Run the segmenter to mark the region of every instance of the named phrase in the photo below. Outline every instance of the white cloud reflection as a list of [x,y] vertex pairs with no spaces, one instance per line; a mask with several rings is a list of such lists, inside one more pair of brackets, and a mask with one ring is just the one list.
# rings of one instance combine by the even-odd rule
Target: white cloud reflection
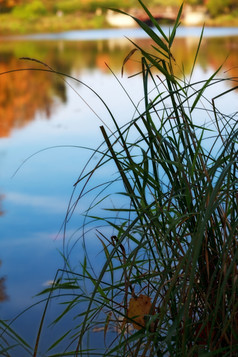
[[33,195],[24,193],[14,192],[7,192],[6,194],[5,192],[6,201],[7,201],[16,205],[34,208],[43,209],[48,212],[59,213],[65,213],[67,209],[68,201],[68,199],[64,199],[59,197],[51,196]]

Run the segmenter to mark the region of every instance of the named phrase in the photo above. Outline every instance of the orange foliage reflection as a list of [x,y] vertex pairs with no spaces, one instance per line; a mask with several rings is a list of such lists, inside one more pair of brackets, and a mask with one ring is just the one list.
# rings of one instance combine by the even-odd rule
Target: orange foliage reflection
[[[238,37],[225,37],[223,38],[204,38],[200,50],[196,63],[206,71],[208,68],[215,72],[223,63],[223,66],[221,72],[227,77],[238,77]],[[199,40],[196,38],[177,38],[174,43],[172,50],[173,57],[177,60],[174,64],[174,71],[177,76],[185,75],[189,75],[192,68]],[[136,62],[136,56],[138,57],[138,52],[136,52],[137,55],[132,57],[126,64],[126,69],[130,74],[134,73],[140,69],[138,64]],[[144,40],[136,41],[136,42],[140,47],[145,48],[152,53],[155,53],[151,47],[152,42]]]
[[[75,41],[27,42],[14,42],[2,45],[0,56],[0,73],[10,70],[38,66],[34,63],[19,61],[18,57],[25,56],[40,59],[55,69],[67,74],[76,73],[78,78],[83,70],[99,70],[103,72],[108,72],[105,61],[118,76],[124,59],[134,47],[128,40],[115,40],[111,39],[96,41]],[[65,84],[58,76],[38,71],[22,71],[12,74],[0,75],[0,137],[8,137],[13,129],[22,127],[34,119],[37,113],[43,113],[44,117],[49,118],[54,108],[54,98],[58,97],[62,102],[66,101],[66,91]],[[225,61],[222,72],[226,77],[238,76],[238,37],[227,37],[222,38],[204,38],[197,61],[197,64],[205,70],[209,68],[214,71]],[[177,38],[174,43],[172,50],[173,55],[176,59],[174,70],[176,75],[181,76],[183,70],[185,75],[190,74],[199,38]],[[136,52],[125,65],[125,75],[131,75],[140,72],[139,52]],[[151,50],[151,41],[137,39],[136,43],[147,50]]]
[[[17,73],[2,75],[0,79],[1,86],[0,97],[0,136],[4,137],[8,136],[13,128],[21,127],[34,118],[37,111],[42,111],[48,118],[51,112],[52,100],[50,92],[52,83],[49,75],[41,72],[21,71]],[[16,68],[19,69],[25,67],[15,58],[11,58],[9,62],[0,62],[0,73]]]
[[237,81],[238,73],[238,37],[228,37],[224,39],[219,38],[211,39],[205,39],[205,44],[202,49],[202,53],[203,57],[207,57],[209,65],[216,69],[223,64],[221,72],[228,77],[235,77]]

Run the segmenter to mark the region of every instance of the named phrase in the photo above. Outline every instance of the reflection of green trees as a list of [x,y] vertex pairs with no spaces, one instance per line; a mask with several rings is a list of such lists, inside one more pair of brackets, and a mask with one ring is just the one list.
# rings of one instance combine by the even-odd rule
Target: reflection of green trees
[[[123,60],[134,46],[127,39],[118,40],[112,40],[86,41],[22,41],[1,43],[0,72],[20,68],[33,67],[46,68],[34,62],[20,61],[18,57],[28,57],[37,59],[46,63],[56,70],[68,74],[80,75],[85,69],[90,71],[95,69],[107,73],[106,62],[116,74],[120,72]],[[0,76],[0,136],[9,135],[12,129],[16,126],[20,127],[34,118],[36,113],[40,111],[49,117],[53,107],[54,97],[58,97],[63,102],[67,102],[65,84],[59,76],[41,72],[20,72],[13,75]],[[227,55],[230,54],[224,65],[224,71],[232,68],[228,75],[237,75],[237,57],[238,37],[229,38],[204,38],[197,62],[204,70],[210,66],[214,71],[223,63]],[[190,72],[193,62],[198,42],[198,38],[177,38],[172,49],[173,55],[176,59],[176,63],[174,69],[177,75],[181,75],[182,69],[185,74]],[[129,75],[141,71],[136,61],[136,53],[126,64],[125,69]],[[150,41],[139,39],[135,42],[148,50],[151,45]]]

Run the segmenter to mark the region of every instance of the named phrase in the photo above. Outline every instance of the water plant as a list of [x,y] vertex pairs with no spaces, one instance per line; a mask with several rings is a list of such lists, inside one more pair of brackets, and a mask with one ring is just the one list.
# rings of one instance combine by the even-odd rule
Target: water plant
[[[76,268],[71,265],[69,251],[64,250],[65,268],[58,271],[52,286],[41,293],[47,295],[33,354],[37,356],[50,303],[58,300],[63,308],[53,323],[64,327],[61,335],[48,349],[48,356],[225,356],[238,356],[238,230],[237,113],[228,116],[216,108],[216,99],[236,89],[237,85],[211,99],[206,96],[206,91],[225,80],[237,84],[236,78],[217,78],[220,68],[208,79],[193,83],[193,72],[203,35],[202,31],[189,78],[176,75],[178,64],[173,56],[172,47],[181,18],[182,5],[170,34],[166,35],[143,2],[138,0],[153,24],[153,29],[134,17],[138,25],[145,31],[152,41],[150,53],[131,40],[134,48],[123,61],[122,70],[133,56],[139,56],[141,67],[140,73],[144,94],[139,106],[132,102],[136,114],[121,128],[108,106],[104,103],[116,129],[113,133],[105,124],[100,127],[103,139],[102,145],[94,151],[91,158],[76,182],[65,220],[65,229],[75,210],[85,195],[95,190],[95,197],[85,213],[85,223],[81,229],[83,242],[87,240],[87,234],[93,234],[91,229],[86,235],[87,222],[96,222],[101,225],[94,233],[101,244],[104,263],[99,265],[91,261],[85,245],[85,257]],[[124,204],[106,208],[106,217],[92,215],[93,209],[102,203],[108,186],[116,182],[121,182],[121,191],[117,193],[124,198]],[[114,162],[117,175],[107,182],[95,187],[91,185],[95,173],[105,167],[109,162]],[[101,157],[96,165],[90,166],[95,153]],[[96,332],[100,338],[100,342],[94,343]],[[48,68],[44,70],[60,74]]]

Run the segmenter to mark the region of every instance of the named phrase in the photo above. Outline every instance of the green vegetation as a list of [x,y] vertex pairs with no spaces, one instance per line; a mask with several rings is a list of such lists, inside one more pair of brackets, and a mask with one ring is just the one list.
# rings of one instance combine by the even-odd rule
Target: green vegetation
[[236,0],[208,0],[207,5],[209,11],[211,15],[215,17],[216,16],[218,15],[231,13],[232,11],[237,10],[238,7],[237,2]]
[[237,27],[238,25],[238,20],[237,22],[238,16],[238,10],[234,11],[230,14],[221,14],[215,17],[208,20],[207,21],[207,25],[210,26],[223,27],[221,26],[233,27]]
[[[81,199],[91,191],[95,191],[95,197],[86,210],[84,226],[79,228],[84,242],[85,258],[75,268],[68,252],[64,251],[65,269],[58,271],[51,287],[41,293],[45,297],[45,305],[32,356],[38,357],[49,308],[58,302],[62,308],[53,325],[62,327],[61,334],[48,349],[47,356],[173,356],[215,356],[236,357],[238,352],[238,186],[237,147],[238,127],[237,114],[226,115],[216,108],[216,99],[226,95],[237,87],[228,90],[209,101],[206,91],[219,85],[224,79],[217,78],[218,70],[208,79],[193,83],[193,72],[202,39],[201,35],[191,72],[187,78],[181,70],[181,76],[175,75],[176,59],[173,55],[173,44],[180,21],[182,6],[168,38],[143,3],[139,2],[155,26],[155,31],[136,18],[137,23],[150,36],[152,43],[150,51],[133,42],[134,48],[123,61],[122,71],[131,57],[136,55],[141,67],[140,72],[143,95],[142,101],[138,104],[130,99],[136,114],[121,128],[108,105],[92,90],[105,106],[112,120],[113,130],[104,125],[100,127],[103,139],[102,145],[93,151],[91,158],[75,184],[79,194],[74,191],[65,220],[65,229]],[[87,250],[87,238],[95,234],[102,247],[103,264],[90,260]],[[94,208],[102,207],[107,194],[114,192],[113,185],[119,183],[121,188],[113,207],[107,207],[104,216],[93,215]],[[114,162],[116,174],[106,182],[93,186],[94,175],[101,170],[105,170],[110,162]],[[100,348],[93,346],[95,330],[102,331],[101,341],[105,344]],[[28,345],[10,330],[10,334],[25,350],[25,356],[29,351]],[[0,352],[6,356],[11,356],[3,337]],[[95,232],[87,231],[88,224],[96,222],[100,227]],[[43,71],[62,76],[62,74],[44,67]],[[72,243],[75,250],[83,248]],[[228,81],[237,83],[232,77]],[[95,158],[100,157],[95,166]]]
[[[0,35],[20,34],[40,32],[44,32],[65,31],[75,29],[81,29],[109,27],[105,15],[108,8],[119,8],[126,11],[140,7],[137,0],[84,0],[80,1],[76,0],[59,0],[55,1],[49,0],[0,0],[0,16],[1,22]],[[236,0],[210,0],[206,1],[202,0],[186,0],[185,3],[194,6],[201,5],[206,7],[211,17],[207,24],[212,25],[217,25],[216,20],[219,16],[218,25],[227,25],[238,26],[237,15],[238,6]],[[179,8],[183,0],[148,0],[144,3],[152,9],[158,6],[173,6]]]
[[34,33],[41,33],[56,32],[69,31],[75,29],[81,30],[90,29],[96,29],[109,27],[106,23],[105,18],[103,15],[94,16],[93,14],[87,14],[76,16],[71,14],[65,15],[62,17],[53,15],[51,16],[43,16],[39,18],[32,16],[26,20],[24,20],[24,12],[22,18],[11,16],[9,22],[9,15],[7,14],[0,15],[1,22],[0,35],[22,35]]
[[[41,6],[47,9],[48,13],[53,13],[58,10],[66,11],[66,13],[78,11],[80,10],[89,12],[99,8],[118,7],[123,9],[136,8],[139,6],[137,0],[122,0],[118,1],[114,0],[81,0],[80,2],[76,0],[58,0],[54,1],[50,0],[32,0],[34,1],[26,0],[0,0],[1,12],[8,12],[15,8],[24,9],[24,7],[37,7]],[[212,14],[216,14],[223,13],[234,10],[237,6],[236,0],[188,0],[184,3],[191,5],[202,5],[207,6],[209,10]],[[179,6],[182,4],[182,0],[146,0],[145,3],[146,5],[151,7],[156,6]]]
[[30,20],[37,18],[38,18],[47,14],[47,10],[44,4],[39,0],[34,0],[33,2],[22,5],[17,6],[13,9],[12,14],[13,16],[21,19]]

